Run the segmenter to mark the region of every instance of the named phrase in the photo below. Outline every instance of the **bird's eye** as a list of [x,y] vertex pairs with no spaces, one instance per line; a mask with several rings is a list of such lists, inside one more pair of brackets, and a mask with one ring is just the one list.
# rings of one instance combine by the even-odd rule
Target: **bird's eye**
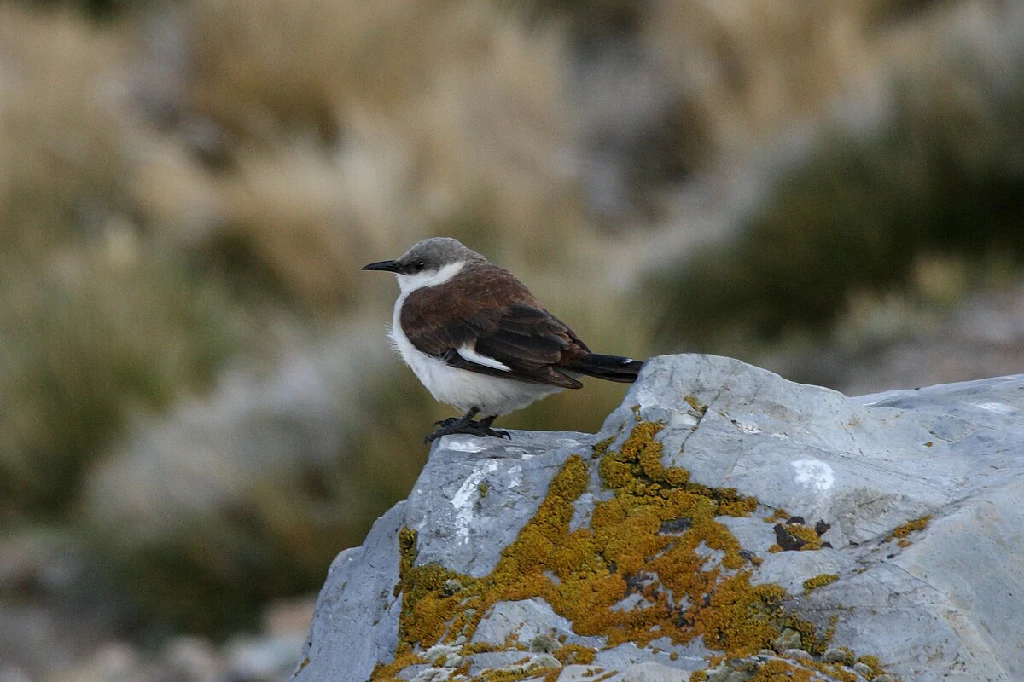
[[422,260],[416,260],[411,264],[414,271],[422,271],[425,266],[425,262]]

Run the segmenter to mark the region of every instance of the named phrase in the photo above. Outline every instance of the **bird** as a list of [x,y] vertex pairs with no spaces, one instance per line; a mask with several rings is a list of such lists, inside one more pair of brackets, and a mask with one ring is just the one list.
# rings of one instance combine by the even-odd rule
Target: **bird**
[[463,415],[434,422],[437,428],[424,439],[428,444],[445,435],[462,434],[511,438],[508,432],[491,428],[495,419],[562,390],[582,388],[581,375],[624,383],[634,383],[644,362],[626,357],[593,353],[568,326],[545,309],[518,278],[452,237],[433,237],[417,243],[399,258],[370,263],[361,269],[395,273],[400,292],[395,304],[389,336],[395,349],[435,400],[457,408]]

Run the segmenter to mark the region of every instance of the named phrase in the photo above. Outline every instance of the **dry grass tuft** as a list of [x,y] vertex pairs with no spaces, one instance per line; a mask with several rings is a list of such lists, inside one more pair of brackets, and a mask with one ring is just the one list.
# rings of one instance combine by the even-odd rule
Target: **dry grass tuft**
[[765,0],[751,2],[656,1],[642,28],[645,42],[661,63],[680,99],[676,109],[686,135],[682,152],[703,166],[741,152],[775,134],[814,120],[841,94],[866,82],[875,68],[863,23],[872,3],[781,3]]
[[452,3],[436,5],[403,0],[369,3],[350,0],[207,0],[187,3],[183,13],[190,68],[185,88],[186,107],[191,114],[212,119],[232,134],[266,143],[291,130],[313,130],[335,141],[342,132],[341,109],[351,101],[381,111],[393,110],[427,85],[434,71],[480,37],[478,33],[459,36],[454,25],[445,26]]
[[[191,156],[163,146],[140,175],[138,191],[144,214],[195,246],[214,249],[231,270],[236,267],[316,310],[339,310],[351,306],[358,264],[401,252],[417,239],[439,233],[459,236],[498,235],[494,256],[507,250],[543,262],[557,259],[556,241],[587,226],[575,168],[572,120],[565,89],[567,59],[561,34],[551,27],[529,27],[486,3],[454,2],[432,5],[396,0],[384,3],[317,0],[220,1],[187,5],[181,16],[188,68],[179,87],[160,94],[178,107],[174,134]],[[194,130],[206,130],[216,150],[197,147]],[[188,200],[205,178],[208,189],[200,194],[200,210]]]
[[[861,125],[881,113],[893,67],[907,69],[936,57],[936,36],[945,34],[949,45],[964,38],[963,24],[950,14],[966,13],[968,23],[976,23],[977,15],[1001,11],[972,0],[939,3],[910,0],[849,0],[829,3],[725,2],[656,0],[641,22],[641,39],[667,77],[674,102],[663,125],[663,141],[685,160],[684,167],[705,169],[747,155],[760,148],[772,148],[779,140],[812,130],[839,111]],[[975,35],[969,41],[976,49],[985,39]]]
[[[1021,217],[1024,213],[1024,176],[1020,163],[1024,149],[1024,124],[1019,114],[1024,102],[1024,52],[1015,33],[1024,23],[1024,11],[987,14],[988,29],[957,32],[960,39],[926,59],[921,56],[892,78],[891,112],[870,134],[838,127],[822,138],[810,157],[780,170],[765,202],[750,213],[735,241],[707,248],[662,280],[676,314],[662,324],[662,342],[677,343],[681,336],[715,343],[778,340],[799,329],[826,333],[857,296],[869,292],[874,296],[915,285],[915,264],[937,254],[974,263],[973,270],[1024,263]],[[920,300],[935,296],[925,281],[918,281]],[[955,11],[946,20],[963,18]]]
[[102,229],[108,220],[126,212],[130,199],[124,181],[130,167],[123,138],[125,125],[115,74],[124,64],[128,50],[123,38],[112,29],[94,28],[68,12],[32,12],[8,3],[0,6],[0,233],[9,256],[13,251],[22,256],[44,250],[71,235]]

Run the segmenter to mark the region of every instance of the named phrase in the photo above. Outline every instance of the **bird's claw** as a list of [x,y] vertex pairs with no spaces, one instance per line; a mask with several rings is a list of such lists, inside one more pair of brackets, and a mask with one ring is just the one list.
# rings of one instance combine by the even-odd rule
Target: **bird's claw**
[[478,421],[450,418],[434,423],[441,427],[425,437],[424,442],[429,443],[445,435],[463,434],[484,437],[495,437],[511,439],[510,432],[502,430],[497,430],[490,428],[491,419],[483,419]]

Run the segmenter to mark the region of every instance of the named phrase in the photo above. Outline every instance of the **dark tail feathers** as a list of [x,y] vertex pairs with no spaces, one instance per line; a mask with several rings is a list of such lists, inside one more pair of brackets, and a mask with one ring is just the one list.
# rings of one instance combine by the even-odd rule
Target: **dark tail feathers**
[[624,383],[634,383],[644,361],[613,355],[604,355],[591,353],[586,359],[573,363],[571,369],[580,373],[597,378]]

